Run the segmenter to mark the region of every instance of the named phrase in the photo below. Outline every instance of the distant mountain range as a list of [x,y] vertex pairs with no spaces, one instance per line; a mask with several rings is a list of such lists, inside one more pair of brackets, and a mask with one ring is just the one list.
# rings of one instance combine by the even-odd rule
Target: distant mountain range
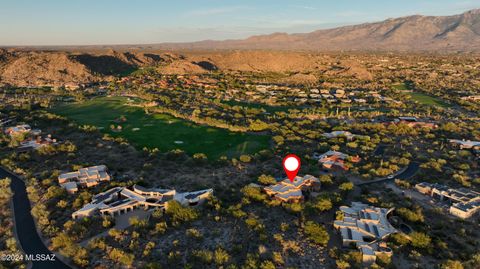
[[[316,81],[316,76],[301,73],[320,72],[354,77],[365,80],[372,79],[372,74],[358,61],[345,61],[330,65],[335,61],[334,57],[320,56],[322,51],[397,51],[447,53],[464,52],[480,52],[480,8],[457,15],[437,17],[418,15],[386,20],[381,22],[348,26],[302,34],[293,34],[279,33],[255,36],[242,40],[206,41],[187,43],[168,43],[145,45],[86,46],[52,47],[0,48],[0,85],[27,86],[57,86],[87,84],[120,74],[125,74],[137,68],[147,66],[155,66],[160,73],[169,74],[196,74],[216,70],[258,72],[295,72],[294,80]],[[182,51],[190,48],[193,51]]]
[[474,9],[461,14],[450,16],[425,16],[417,15],[385,20],[380,22],[362,24],[315,31],[310,33],[295,34],[277,33],[266,35],[260,35],[241,40],[210,41],[212,40],[188,43],[165,43],[147,46],[151,48],[178,49],[255,49],[338,51],[342,50],[381,51],[458,51],[466,52],[471,51],[480,51],[480,9]]

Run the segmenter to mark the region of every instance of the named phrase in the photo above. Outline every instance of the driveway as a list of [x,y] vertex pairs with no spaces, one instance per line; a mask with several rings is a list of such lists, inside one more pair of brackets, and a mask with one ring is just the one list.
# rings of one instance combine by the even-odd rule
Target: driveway
[[[135,217],[136,217],[140,220],[148,219],[150,217],[151,213],[154,210],[147,211],[143,209],[136,209],[134,210],[126,213],[115,217],[115,225],[112,229],[120,230],[124,230],[126,229],[130,226],[130,218]],[[111,229],[108,230],[103,232],[92,237],[86,239],[79,243],[80,246],[85,247],[87,246],[90,241],[96,238],[99,238],[104,237],[108,235],[108,233]]]
[[[30,202],[28,198],[24,181],[16,175],[12,174],[0,167],[0,178],[5,178],[7,177],[11,179],[11,188],[14,194],[13,197],[13,210],[15,221],[15,230],[22,249],[26,255],[30,255],[34,258],[40,255],[52,257],[54,254],[50,251],[46,247],[38,234],[31,212]],[[44,261],[32,260],[32,269],[68,269],[72,268],[63,263],[57,256],[54,261]]]

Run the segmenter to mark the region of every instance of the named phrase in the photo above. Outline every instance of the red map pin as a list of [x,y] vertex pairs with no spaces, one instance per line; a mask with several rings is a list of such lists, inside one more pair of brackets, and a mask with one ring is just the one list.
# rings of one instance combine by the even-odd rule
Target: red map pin
[[283,160],[283,166],[288,178],[289,178],[291,182],[293,182],[299,171],[301,162],[300,163],[300,158],[294,154],[288,154]]

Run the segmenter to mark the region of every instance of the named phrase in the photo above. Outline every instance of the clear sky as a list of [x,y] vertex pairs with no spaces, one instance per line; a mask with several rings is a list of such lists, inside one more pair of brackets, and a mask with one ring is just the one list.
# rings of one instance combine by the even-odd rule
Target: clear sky
[[76,45],[99,44],[141,44],[167,42],[181,42],[211,39],[219,40],[223,39],[244,38],[252,35],[276,32],[304,32],[344,25],[383,20],[389,18],[416,14],[429,15],[450,15],[460,13],[470,9],[480,8],[480,0],[294,0],[247,0],[241,1],[223,0],[65,0],[0,0],[0,45]]

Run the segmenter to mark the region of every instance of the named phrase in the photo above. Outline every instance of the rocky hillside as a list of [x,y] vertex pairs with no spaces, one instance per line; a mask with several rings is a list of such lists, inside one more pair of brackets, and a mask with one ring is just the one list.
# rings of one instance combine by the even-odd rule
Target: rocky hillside
[[0,50],[0,85],[29,86],[72,86],[82,84],[86,84],[106,79],[113,75],[117,75],[129,72],[139,67],[149,65],[154,65],[164,60],[160,55],[145,53],[133,53],[127,52],[119,53],[112,50],[102,54],[75,53],[48,51],[38,51]]
[[[369,81],[373,77],[364,65],[354,60],[338,62],[334,57],[319,54],[314,51],[360,50],[365,51],[424,51],[433,52],[480,51],[480,9],[476,9],[458,15],[437,17],[431,16],[412,16],[386,20],[381,22],[364,24],[317,31],[305,34],[291,34],[277,33],[269,35],[255,36],[244,40],[206,41],[192,43],[162,44],[143,46],[112,46],[115,50],[101,46],[58,48],[43,48],[49,50],[0,49],[0,85],[29,86],[64,86],[84,84],[110,79],[114,76],[127,74],[140,67],[155,66],[160,74],[198,74],[216,70],[252,72],[280,72],[288,74],[286,81],[315,81],[316,77],[312,73],[356,78]],[[168,49],[195,49],[190,51],[164,52]],[[194,51],[201,48],[201,52]],[[292,52],[301,50],[305,52]]]
[[85,83],[91,81],[95,81],[95,77],[86,66],[69,58],[65,53],[53,53],[31,52],[26,53],[8,52],[4,51],[1,55],[0,72],[0,83],[5,84],[9,84],[19,86],[38,86],[49,85],[53,86],[60,85],[64,85],[72,83]]
[[117,75],[124,75],[140,67],[154,66],[160,74],[198,74],[218,70],[229,72],[271,72],[284,73],[289,76],[284,82],[314,82],[317,78],[312,73],[318,74],[323,73],[340,77],[352,77],[364,80],[371,80],[372,76],[364,65],[354,60],[346,60],[338,61],[334,57],[316,53],[277,51],[238,51],[204,52],[147,53],[107,51],[103,53],[80,53],[52,51],[10,51],[2,50],[0,54],[0,85],[27,86],[72,86],[108,80]]
[[159,44],[158,47],[167,48],[200,49],[269,49],[292,50],[315,50],[328,51],[353,50],[374,51],[378,50],[387,51],[461,51],[480,51],[480,8],[457,15],[449,16],[422,16],[418,15],[385,20],[380,22],[363,24],[316,31],[304,34],[295,34],[277,33],[266,35],[255,36],[242,40],[210,41],[204,41],[191,43]]

